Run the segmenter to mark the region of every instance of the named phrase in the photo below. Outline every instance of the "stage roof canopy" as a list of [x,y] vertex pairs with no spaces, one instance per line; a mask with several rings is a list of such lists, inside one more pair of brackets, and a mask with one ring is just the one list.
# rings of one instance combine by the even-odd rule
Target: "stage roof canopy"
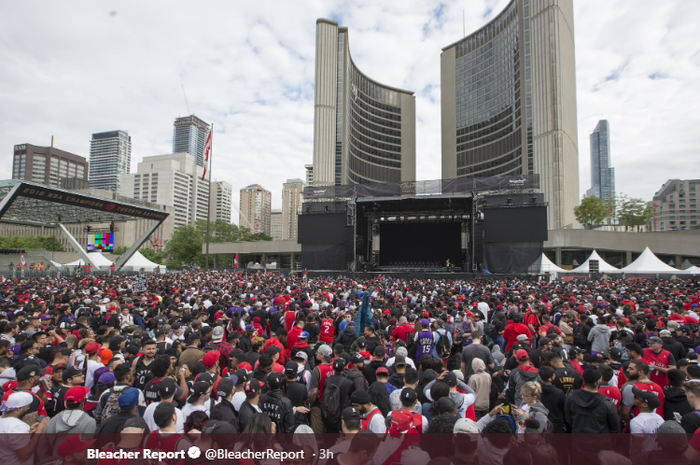
[[109,198],[79,193],[64,189],[21,180],[0,180],[0,220],[17,222],[25,224],[42,224],[103,223],[117,222],[135,219],[149,219],[160,222],[164,221],[170,214],[165,211],[143,205],[136,204],[133,199],[128,199],[115,195]]

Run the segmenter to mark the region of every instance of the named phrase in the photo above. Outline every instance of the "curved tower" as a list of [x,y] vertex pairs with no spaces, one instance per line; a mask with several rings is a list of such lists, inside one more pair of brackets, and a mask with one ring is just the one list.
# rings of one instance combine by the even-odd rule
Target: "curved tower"
[[313,186],[357,184],[376,182],[415,181],[415,99],[412,92],[394,88],[381,84],[364,75],[353,62],[349,52],[348,30],[329,20],[317,19],[313,170]]
[[496,18],[474,33],[443,49],[441,56],[442,178],[447,179],[462,177],[483,177],[539,173],[541,189],[548,204],[549,229],[569,227],[575,222],[573,211],[579,199],[578,156],[573,15],[573,0],[512,0]]

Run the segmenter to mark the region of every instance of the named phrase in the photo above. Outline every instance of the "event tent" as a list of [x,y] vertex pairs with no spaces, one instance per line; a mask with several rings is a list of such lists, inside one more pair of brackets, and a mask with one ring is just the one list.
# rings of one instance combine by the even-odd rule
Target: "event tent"
[[537,274],[551,273],[555,273],[564,272],[565,270],[561,268],[556,265],[543,253],[528,269],[530,273]]
[[578,267],[570,271],[570,273],[589,273],[589,264],[590,260],[598,260],[599,264],[599,272],[603,273],[608,272],[619,272],[619,269],[611,265],[605,261],[599,256],[595,250],[593,251],[586,261]]
[[700,267],[696,266],[692,266],[688,268],[685,271],[692,274],[700,274]]
[[620,270],[627,274],[656,274],[663,273],[684,274],[688,274],[688,271],[681,271],[663,262],[653,254],[653,253],[647,246],[640,256],[634,261]]
[[137,250],[132,257],[125,263],[122,269],[128,271],[139,271],[143,268],[145,272],[153,272],[159,266],[161,272],[165,272],[166,268],[164,265],[160,265],[151,261],[145,257]]
[[[105,269],[110,267],[113,263],[101,253],[97,252],[92,252],[88,254],[94,262],[101,268]],[[81,258],[75,261],[64,265],[70,267],[78,266],[82,266],[86,264]]]

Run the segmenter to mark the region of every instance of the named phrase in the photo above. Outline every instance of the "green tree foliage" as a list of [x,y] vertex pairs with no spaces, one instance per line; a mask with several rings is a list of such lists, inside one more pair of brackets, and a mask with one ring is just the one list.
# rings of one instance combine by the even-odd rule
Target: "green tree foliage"
[[124,246],[117,246],[116,248],[115,246],[112,253],[119,256],[124,254],[125,253],[126,253],[129,248],[130,247]]
[[609,215],[608,210],[601,199],[596,197],[584,197],[582,200],[580,205],[574,208],[574,212],[576,220],[587,228],[591,228],[594,226],[603,224],[605,220]]
[[55,236],[50,236],[46,237],[40,236],[5,236],[0,238],[0,248],[7,249],[44,249],[53,252],[63,252],[64,248]]
[[[167,241],[163,255],[166,266],[170,269],[179,269],[192,264],[199,266],[205,266],[205,256],[202,252],[202,246],[206,241],[206,221],[197,221],[195,227],[187,225],[179,227],[175,232],[171,240]],[[219,220],[210,223],[210,243],[266,241],[273,240],[270,236],[263,234],[255,234],[246,228],[240,228],[236,225]],[[228,268],[232,266],[231,257],[220,256],[217,263],[218,268]],[[210,266],[213,266],[213,257],[210,257]]]
[[165,264],[165,252],[152,249],[148,248],[144,248],[139,251],[144,257],[153,262],[159,264]]
[[649,220],[653,217],[653,208],[649,203],[640,198],[625,198],[622,202],[618,214],[620,224],[624,225],[626,229],[636,227],[638,231],[639,227],[647,224]]

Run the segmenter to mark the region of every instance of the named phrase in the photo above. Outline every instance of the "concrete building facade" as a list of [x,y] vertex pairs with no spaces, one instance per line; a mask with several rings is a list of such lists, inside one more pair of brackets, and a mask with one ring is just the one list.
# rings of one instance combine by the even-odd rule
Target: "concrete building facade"
[[173,137],[173,153],[188,153],[194,157],[197,166],[204,167],[204,149],[210,128],[209,124],[194,115],[176,118],[174,122]]
[[579,182],[573,10],[573,0],[512,0],[496,18],[474,33],[443,49],[441,61],[442,179],[462,177],[487,177],[499,175],[539,174],[542,191],[548,204],[549,229],[570,227],[575,224],[573,209],[579,202]]
[[353,62],[349,52],[348,29],[326,19],[318,19],[316,27],[316,50],[314,116],[313,186],[359,184],[363,183],[412,181],[416,179],[415,140],[415,99],[413,92],[394,88],[379,83],[364,75]]
[[100,189],[120,193],[121,175],[130,173],[132,140],[127,132],[120,130],[112,131],[92,134],[90,148],[89,183],[91,189]]
[[301,179],[289,179],[283,184],[282,199],[283,225],[282,240],[296,240],[298,236],[298,215],[302,212],[303,196],[305,184]]
[[272,209],[271,212],[271,231],[270,235],[274,241],[278,241],[283,240],[283,213],[282,209]]
[[25,143],[14,146],[14,150],[12,174],[12,179],[21,179],[60,188],[62,180],[77,179],[83,182],[88,182],[89,165],[85,158],[53,147],[43,147]]
[[229,224],[231,223],[232,195],[232,185],[224,181],[213,181],[211,184],[210,209],[210,221],[223,221]]
[[240,190],[240,201],[239,226],[247,228],[252,232],[256,234],[263,233],[269,235],[271,234],[271,211],[272,199],[271,192],[256,184],[252,184]]
[[188,224],[192,225],[199,220],[206,220],[209,200],[208,182],[206,178],[202,181],[203,168],[195,164],[195,160],[193,156],[187,153],[171,154],[145,157],[138,165],[136,173],[122,175],[122,190],[124,194],[139,200],[143,200],[157,204],[173,206],[173,222],[175,228]]
[[615,177],[614,168],[610,166],[611,162],[610,147],[610,128],[607,120],[600,120],[595,129],[590,136],[591,174],[591,187],[586,194],[587,197],[597,197],[603,199],[613,199],[615,196]]
[[654,216],[651,221],[652,231],[674,231],[692,229],[698,229],[700,225],[700,214],[698,214],[698,199],[700,195],[700,179],[686,180],[673,179],[667,181],[653,197],[653,208]]

